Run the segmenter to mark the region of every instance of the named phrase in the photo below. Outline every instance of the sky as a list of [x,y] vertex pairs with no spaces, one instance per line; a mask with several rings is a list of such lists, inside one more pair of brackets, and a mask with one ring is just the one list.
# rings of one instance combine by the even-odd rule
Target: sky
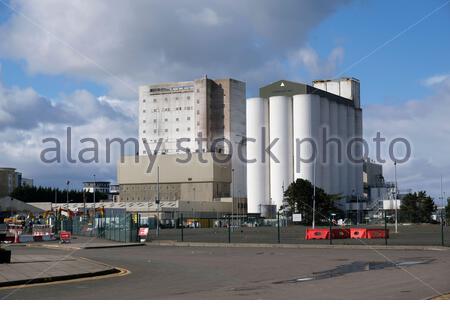
[[[44,164],[39,155],[46,145],[41,140],[51,137],[58,138],[65,150],[67,126],[71,128],[75,153],[81,147],[77,140],[91,136],[102,141],[107,138],[137,137],[137,87],[142,84],[197,79],[206,74],[211,78],[231,77],[247,82],[247,97],[257,96],[259,87],[283,79],[309,83],[315,79],[348,76],[360,79],[364,121],[364,135],[369,142],[380,131],[388,142],[398,137],[406,137],[412,146],[411,160],[397,166],[399,189],[426,190],[433,196],[439,196],[441,175],[445,191],[450,192],[450,154],[449,150],[450,116],[450,3],[444,0],[418,1],[327,1],[285,0],[277,2],[266,0],[232,1],[207,0],[137,1],[127,2],[115,0],[73,1],[42,0],[38,1],[0,0],[0,166],[16,167],[26,177],[34,178],[36,185],[64,186],[66,179],[76,188],[96,174],[97,179],[116,181],[115,162],[105,164],[102,145],[98,164],[72,164],[63,158],[60,164]],[[393,180],[393,163],[388,161],[383,167],[386,180]]]

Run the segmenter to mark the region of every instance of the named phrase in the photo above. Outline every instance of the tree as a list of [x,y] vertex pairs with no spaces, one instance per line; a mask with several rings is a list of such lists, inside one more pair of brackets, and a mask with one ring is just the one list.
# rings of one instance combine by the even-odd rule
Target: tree
[[436,206],[432,198],[427,195],[425,191],[420,191],[418,192],[410,193],[406,195],[402,200],[400,210],[399,219],[401,222],[422,223],[427,223],[431,222],[431,217],[432,213],[436,210]]
[[[295,211],[303,214],[305,223],[309,225],[312,221],[312,215],[313,201],[314,187],[309,180],[299,179],[290,184],[284,193],[284,200],[291,212]],[[343,213],[336,205],[336,201],[340,199],[340,195],[331,195],[326,193],[323,189],[316,187],[316,217],[320,217],[316,221],[319,222],[321,218],[328,219],[330,213]],[[281,208],[282,211],[285,208]]]
[[[56,188],[45,187],[39,186],[40,187],[32,186],[21,186],[13,190],[10,196],[16,199],[20,200],[24,202],[55,202],[55,193],[58,202],[62,203],[67,201],[67,191]],[[68,194],[70,202],[83,202],[83,191],[77,190],[69,190]],[[96,201],[104,200],[108,198],[107,194],[96,192]],[[86,193],[85,196],[86,198],[86,202],[93,202],[93,193]]]

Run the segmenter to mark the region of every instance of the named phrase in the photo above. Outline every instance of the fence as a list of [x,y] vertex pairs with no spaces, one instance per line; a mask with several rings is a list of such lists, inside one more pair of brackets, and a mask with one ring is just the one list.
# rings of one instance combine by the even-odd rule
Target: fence
[[140,215],[133,213],[126,213],[122,211],[108,210],[106,212],[93,215],[86,215],[76,216],[69,219],[61,220],[55,224],[57,231],[62,229],[66,231],[70,231],[73,235],[93,237],[120,242],[135,242],[139,241],[138,236],[138,231],[140,223]]
[[[168,224],[163,224],[156,228],[151,229],[149,235],[150,240],[163,240],[194,242],[227,243],[276,243],[299,244],[329,244],[331,239],[313,240],[307,240],[305,236],[311,226],[289,223],[283,218],[279,219],[265,220],[242,216],[233,216],[221,215],[217,218],[201,219],[191,216],[189,212],[180,214]],[[344,238],[339,235],[344,228],[333,224],[331,228],[332,244],[365,245],[409,245],[432,246],[450,246],[450,227],[437,224],[399,224],[397,233],[394,224],[363,224],[347,226],[345,228],[356,227],[381,230],[386,229],[389,235],[387,239],[383,237]],[[330,229],[329,224],[315,227]]]

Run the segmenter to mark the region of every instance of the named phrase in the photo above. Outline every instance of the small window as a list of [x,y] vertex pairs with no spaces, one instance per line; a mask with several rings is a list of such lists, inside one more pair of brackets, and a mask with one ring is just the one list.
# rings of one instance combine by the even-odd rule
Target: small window
[[179,132],[179,128],[176,128],[176,132]]
[[153,119],[153,123],[156,123],[157,121],[157,119]]
[[166,117],[164,121],[167,122],[168,122],[168,119]]
[[153,102],[157,102],[157,98],[156,100],[154,97]]
[[187,120],[191,120],[191,116],[190,118],[188,115]]
[[145,103],[146,101],[146,99],[142,99],[144,100],[141,102]]
[[197,104],[200,104],[200,100],[198,98],[197,100]]
[[190,131],[192,129],[189,127],[188,126],[187,131]]
[[146,111],[147,110],[143,109],[143,113],[146,113]]
[[179,121],[179,118],[176,118],[176,121]]
[[187,96],[187,100],[190,100],[192,98],[189,96]]
[[143,123],[146,123],[146,120],[143,120]]
[[152,131],[155,133],[157,133],[157,130],[155,129]]
[[200,115],[200,111],[198,109],[197,111],[197,115]]
[[168,131],[168,129],[165,129],[166,134]]
[[146,132],[146,130],[143,130],[144,135]]

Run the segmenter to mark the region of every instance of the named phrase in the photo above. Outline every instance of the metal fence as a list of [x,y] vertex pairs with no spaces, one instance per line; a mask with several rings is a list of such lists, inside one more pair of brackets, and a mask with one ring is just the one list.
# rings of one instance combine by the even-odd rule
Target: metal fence
[[359,239],[338,239],[333,237],[321,240],[305,240],[306,230],[312,227],[295,223],[283,219],[265,220],[242,216],[230,216],[222,215],[217,218],[203,219],[192,217],[187,213],[181,213],[174,220],[167,224],[152,224],[156,227],[150,229],[149,239],[155,241],[173,241],[223,243],[275,243],[298,244],[325,244],[362,245],[391,245],[450,246],[450,226],[437,224],[399,224],[396,233],[394,224],[389,223],[369,224],[356,224],[344,227],[332,225],[330,229],[330,224],[316,225],[316,229],[337,230],[345,228],[359,228],[388,230],[389,234],[388,238],[369,239],[365,238]]
[[61,230],[70,231],[73,235],[93,237],[120,242],[139,242],[138,231],[140,223],[140,215],[135,213],[126,213],[119,211],[110,210],[103,213],[97,213],[94,215],[86,215],[76,216],[69,219],[60,220],[55,224],[57,231]]

